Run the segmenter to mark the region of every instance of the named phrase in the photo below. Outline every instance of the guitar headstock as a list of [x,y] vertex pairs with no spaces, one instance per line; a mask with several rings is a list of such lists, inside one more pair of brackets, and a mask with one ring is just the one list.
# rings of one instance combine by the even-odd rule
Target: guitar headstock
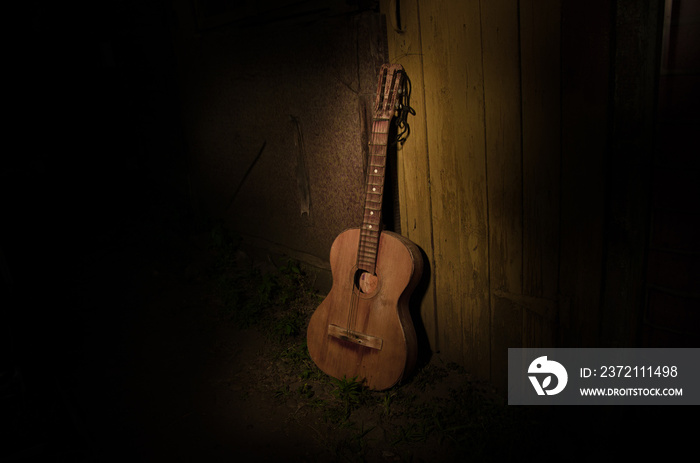
[[374,112],[375,119],[391,119],[394,115],[397,109],[397,102],[403,87],[404,71],[403,67],[399,64],[383,64],[380,69]]

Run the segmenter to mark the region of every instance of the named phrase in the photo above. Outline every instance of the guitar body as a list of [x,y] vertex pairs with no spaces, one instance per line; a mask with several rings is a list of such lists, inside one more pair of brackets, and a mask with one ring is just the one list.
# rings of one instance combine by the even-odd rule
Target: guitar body
[[330,292],[313,314],[307,332],[307,343],[310,356],[322,371],[336,378],[355,378],[371,389],[382,390],[394,386],[411,371],[415,364],[417,351],[416,335],[409,312],[409,299],[422,274],[422,257],[417,246],[400,235],[385,231],[380,234],[376,259],[376,268],[374,273],[364,271],[358,268],[358,243],[360,239],[360,228],[352,228],[341,233],[333,243],[330,254],[333,283]]

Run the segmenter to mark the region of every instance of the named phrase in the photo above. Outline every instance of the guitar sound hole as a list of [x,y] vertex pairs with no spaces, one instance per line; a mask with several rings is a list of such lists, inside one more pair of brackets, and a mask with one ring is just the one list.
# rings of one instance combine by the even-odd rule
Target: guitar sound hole
[[356,288],[358,288],[361,293],[370,295],[377,291],[378,283],[378,277],[364,270],[360,269],[355,273],[354,283]]

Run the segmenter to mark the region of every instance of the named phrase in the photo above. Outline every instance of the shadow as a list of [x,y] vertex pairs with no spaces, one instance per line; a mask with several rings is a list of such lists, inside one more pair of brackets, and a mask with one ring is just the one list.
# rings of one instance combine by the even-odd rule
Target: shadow
[[416,332],[418,349],[415,371],[420,369],[429,363],[432,357],[432,352],[428,335],[421,315],[420,308],[425,297],[430,297],[427,290],[430,281],[432,277],[430,262],[424,250],[417,246],[420,251],[423,264],[423,269],[421,277],[413,293],[409,302],[409,309],[413,322],[414,328]]

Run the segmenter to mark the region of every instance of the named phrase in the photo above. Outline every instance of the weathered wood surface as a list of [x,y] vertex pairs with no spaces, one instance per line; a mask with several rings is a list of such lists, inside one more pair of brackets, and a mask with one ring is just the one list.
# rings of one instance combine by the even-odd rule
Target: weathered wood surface
[[[640,284],[639,262],[625,272],[637,281],[624,281],[610,272],[623,263],[606,262],[614,245],[605,234],[609,225],[626,214],[621,206],[607,218],[609,170],[611,112],[616,98],[626,100],[625,89],[633,89],[650,76],[649,68],[642,77],[613,68],[614,31],[634,8],[624,10],[607,0],[594,9],[584,2],[520,0],[456,1],[382,0],[381,7],[387,18],[390,59],[403,65],[414,84],[412,104],[416,109],[412,134],[400,155],[402,231],[424,249],[431,264],[430,297],[424,298],[421,312],[433,352],[464,365],[478,376],[505,386],[508,347],[593,346],[622,333],[618,328],[601,330],[601,321],[627,320],[639,314],[637,304],[626,299],[626,313],[616,317],[613,296],[603,305],[605,273],[624,289]],[[641,38],[646,24],[652,22],[650,13],[625,30]],[[638,190],[640,177],[617,188],[619,198]],[[611,72],[618,72],[623,86],[611,87]],[[646,95],[630,95],[644,108]]]
[[[397,152],[401,227],[402,234],[418,245],[425,254],[424,270],[424,287],[419,288],[420,304],[420,312],[415,322],[418,337],[424,350],[439,351],[438,323],[434,273],[433,228],[433,215],[431,204],[430,173],[428,167],[428,155],[425,99],[424,95],[425,85],[423,74],[423,63],[417,1],[403,1],[401,5],[401,24],[397,24],[395,16],[387,15],[388,46],[393,61],[402,64],[411,82],[412,90],[410,105],[416,110],[416,116],[409,118],[411,130],[409,141]],[[389,0],[382,2],[382,10],[387,11]],[[396,32],[399,27],[406,32]]]

